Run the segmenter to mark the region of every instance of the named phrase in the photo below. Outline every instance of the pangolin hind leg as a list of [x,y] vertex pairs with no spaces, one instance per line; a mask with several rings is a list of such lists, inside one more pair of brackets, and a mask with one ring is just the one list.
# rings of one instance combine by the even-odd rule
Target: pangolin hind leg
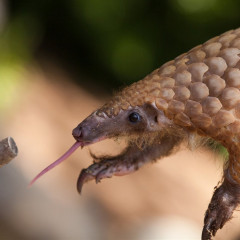
[[152,144],[146,146],[141,149],[134,143],[130,143],[128,147],[120,154],[116,156],[112,157],[98,157],[94,156],[94,163],[87,168],[82,170],[79,176],[77,183],[77,189],[80,194],[84,183],[90,180],[95,179],[97,183],[104,178],[109,178],[115,175],[121,176],[128,174],[137,170],[143,165],[148,162],[154,161],[159,158],[167,156],[172,153],[175,146],[181,142],[181,137],[177,136],[166,135],[160,139],[156,138]]
[[239,162],[240,158],[230,154],[229,160],[229,164],[224,172],[224,176],[223,181],[221,185],[215,189],[214,193],[207,210],[205,214],[203,231],[202,232],[202,240],[210,240],[214,235],[215,237],[216,232],[224,226],[226,222],[230,220],[234,211],[240,202],[240,176],[238,172],[238,168],[240,167],[240,163]]

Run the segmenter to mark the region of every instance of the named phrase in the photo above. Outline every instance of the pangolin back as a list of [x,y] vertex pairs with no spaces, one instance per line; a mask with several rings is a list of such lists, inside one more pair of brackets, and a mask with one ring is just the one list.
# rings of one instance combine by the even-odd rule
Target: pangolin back
[[237,29],[226,32],[219,36],[213,38],[203,44],[198,46],[170,61],[158,68],[141,80],[127,87],[113,97],[111,101],[104,105],[99,112],[104,112],[110,117],[118,114],[121,109],[125,110],[131,107],[140,106],[146,103],[155,103],[158,109],[163,110],[166,116],[179,126],[191,128],[195,129],[200,132],[226,143],[226,135],[231,137],[233,133],[240,133],[240,66],[240,28]]

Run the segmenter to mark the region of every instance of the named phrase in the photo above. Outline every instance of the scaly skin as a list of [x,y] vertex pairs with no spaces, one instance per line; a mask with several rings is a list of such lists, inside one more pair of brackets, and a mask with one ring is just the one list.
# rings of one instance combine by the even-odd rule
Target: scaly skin
[[[155,103],[158,109],[163,110],[166,116],[180,126],[193,128],[217,140],[224,141],[229,133],[240,133],[240,69],[240,62],[240,29],[236,29],[225,33],[208,41],[205,43],[194,48],[188,52],[165,64],[151,73],[142,80],[133,84],[122,91],[100,109],[98,113],[104,112],[110,117],[118,114],[121,109],[125,110],[131,107],[140,106],[146,103]],[[233,137],[229,136],[227,142]]]
[[88,117],[73,130],[73,136],[77,141],[68,152],[38,175],[32,182],[54,166],[62,161],[80,146],[85,146],[107,138],[125,136],[129,137],[129,147],[119,155],[111,157],[94,157],[95,163],[82,171],[79,177],[77,186],[80,193],[84,183],[94,178],[98,183],[101,179],[117,175],[124,175],[136,170],[148,162],[153,162],[158,158],[165,157],[173,153],[176,148],[182,141],[187,140],[190,146],[194,146],[199,136],[203,138],[211,138],[221,143],[229,150],[229,160],[224,169],[223,177],[220,186],[216,188],[205,215],[202,239],[207,240],[212,239],[218,229],[222,228],[227,221],[231,219],[233,212],[240,202],[240,55],[240,28],[229,31],[206,42],[192,49],[188,52],[165,64],[138,82],[134,83],[117,94],[107,103]]
[[[122,126],[122,120],[118,120],[123,113],[132,110],[138,110],[147,105],[151,105],[161,116],[156,119],[161,128],[153,130],[151,128],[147,130],[142,129],[141,132],[161,132],[167,129],[168,133],[167,136],[173,136],[172,128],[178,129],[176,132],[184,131],[182,139],[186,139],[186,135],[193,133],[214,139],[222,144],[228,149],[230,157],[228,163],[225,168],[222,184],[215,191],[205,215],[202,237],[203,240],[211,239],[216,233],[232,216],[233,212],[240,202],[240,109],[240,28],[238,29],[229,31],[221,35],[211,39],[203,44],[196,47],[165,64],[151,73],[142,80],[134,83],[117,94],[111,100],[98,110],[91,115],[97,122],[102,120],[110,122],[110,120],[117,122]],[[85,125],[82,122],[73,132],[74,137],[79,141],[84,141],[84,137],[77,134],[76,129],[84,130],[84,126],[92,125],[91,121],[87,117]],[[96,169],[92,177],[96,179]],[[84,178],[81,178],[81,187],[84,182]],[[113,135],[111,131],[106,129],[105,131],[111,132],[110,137]],[[115,129],[112,125],[108,129]],[[102,167],[100,160],[99,169]],[[102,163],[107,162],[107,158]],[[121,162],[120,157],[117,161]],[[142,161],[140,156],[139,162]],[[127,132],[131,130],[124,130]]]
[[212,138],[221,143],[228,149],[230,156],[224,175],[224,179],[221,186],[216,189],[205,216],[202,239],[210,239],[231,217],[234,210],[240,202],[240,158],[239,154],[240,150],[240,43],[240,28],[238,29],[229,31],[219,36],[213,38],[203,44],[196,47],[160,67],[147,76],[142,80],[126,88],[100,109],[99,114],[104,112],[110,117],[117,115],[120,110],[124,110],[130,107],[140,106],[146,103],[154,104],[159,109],[163,111],[166,117],[174,122],[175,124],[184,128]]

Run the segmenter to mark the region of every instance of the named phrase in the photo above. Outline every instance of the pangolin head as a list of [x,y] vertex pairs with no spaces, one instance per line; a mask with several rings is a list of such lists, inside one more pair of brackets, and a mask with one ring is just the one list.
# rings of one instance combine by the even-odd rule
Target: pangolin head
[[153,72],[142,80],[132,84],[113,96],[111,100],[94,112],[76,127],[73,131],[74,138],[78,141],[92,143],[106,138],[110,138],[123,135],[132,136],[136,135],[141,138],[144,135],[162,130],[168,126],[173,122],[165,116],[164,109],[166,109],[168,105],[168,99],[172,99],[174,93],[172,89],[174,83],[172,78],[160,75]]

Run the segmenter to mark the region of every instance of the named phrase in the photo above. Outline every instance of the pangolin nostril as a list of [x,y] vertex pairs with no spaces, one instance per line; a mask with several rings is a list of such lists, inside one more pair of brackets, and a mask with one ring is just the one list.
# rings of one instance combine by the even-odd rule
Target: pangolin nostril
[[77,128],[73,129],[72,136],[73,134],[74,138],[79,138],[83,136],[82,132],[82,128],[80,127],[75,127]]

